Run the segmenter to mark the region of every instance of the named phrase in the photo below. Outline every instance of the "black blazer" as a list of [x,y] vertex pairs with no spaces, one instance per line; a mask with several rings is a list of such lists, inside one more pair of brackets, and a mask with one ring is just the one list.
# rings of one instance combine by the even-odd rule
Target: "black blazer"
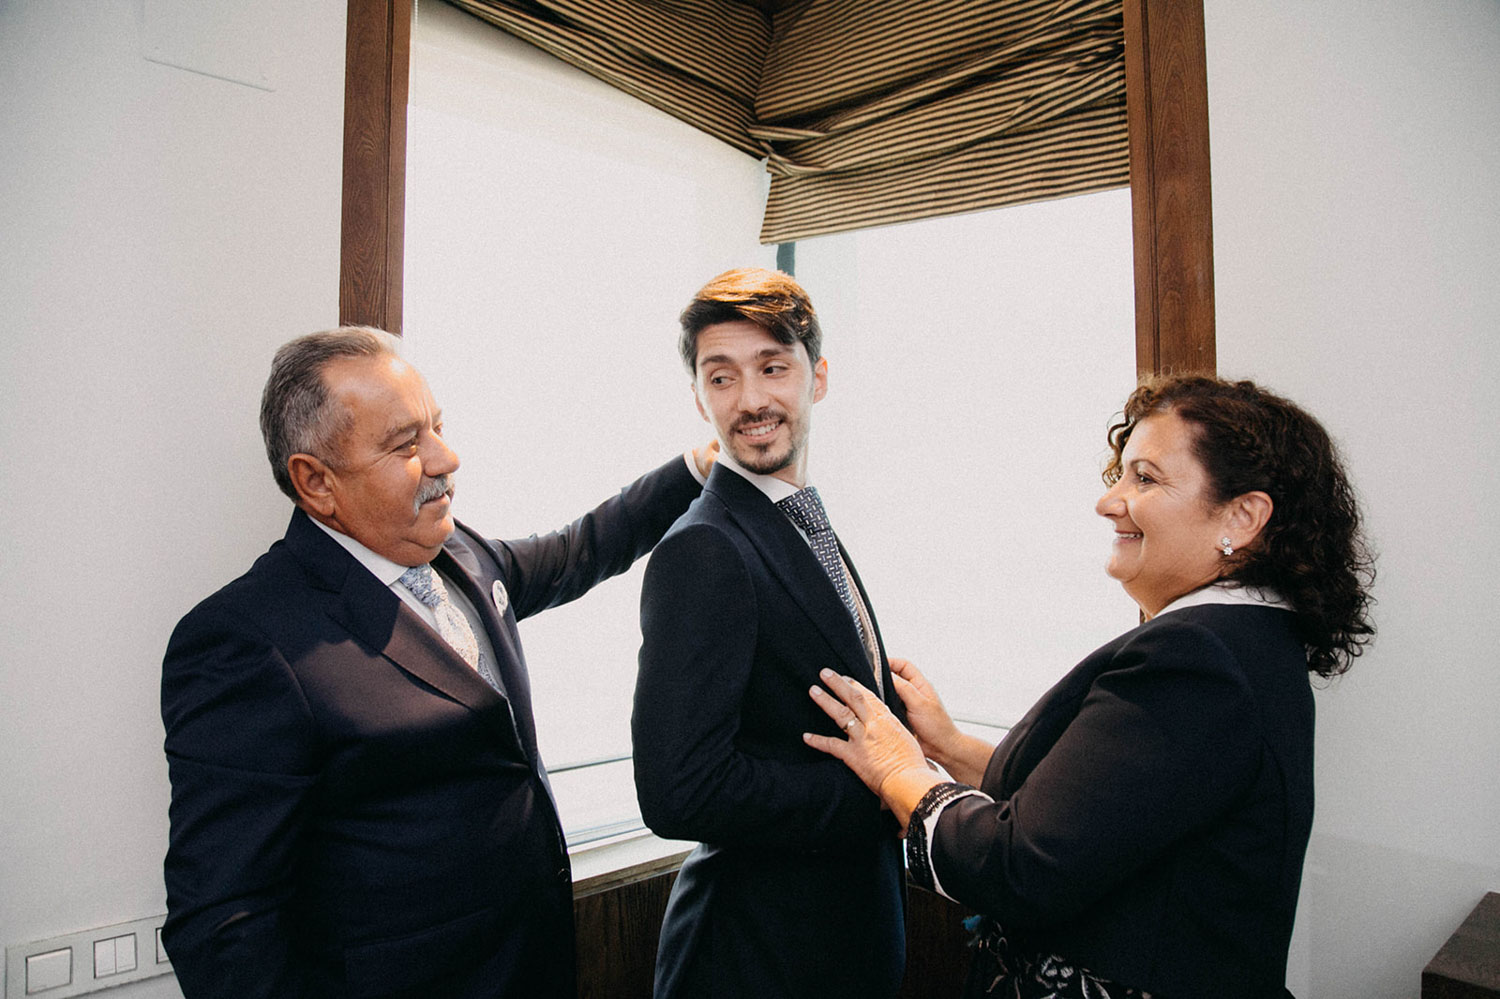
[[394,594],[299,510],[284,536],[243,576],[204,601],[183,619],[170,640],[163,665],[162,708],[172,789],[170,843],[165,864],[169,914],[162,935],[186,997],[572,997],[575,980],[570,871],[562,833],[537,747],[527,670],[516,627],[517,619],[576,598],[646,553],[700,489],[679,458],[557,533],[510,542],[488,541],[461,524],[434,563],[459,585],[484,620],[503,693],[497,693]]
[[996,748],[981,788],[995,799],[961,798],[941,814],[931,847],[935,873],[947,894],[989,915],[1034,951],[1057,954],[1105,978],[1172,999],[1283,996],[1287,955],[1313,810],[1313,703],[1304,648],[1293,633],[1291,613],[1269,607],[1210,605],[1175,610],[1144,624],[1092,653],[1039,701]]
[[[701,840],[677,877],[668,906],[657,959],[656,996],[687,999],[797,996],[877,998],[896,994],[904,966],[904,906],[901,852],[894,823],[876,799],[842,763],[804,745],[802,732],[839,733],[808,695],[821,667],[833,667],[873,688],[873,673],[851,617],[805,540],[763,493],[728,467],[716,466],[702,495],[664,538],[649,560],[642,589],[642,646],[632,725],[637,794],[646,823],[664,837]],[[885,691],[893,689],[882,647],[879,659]]]

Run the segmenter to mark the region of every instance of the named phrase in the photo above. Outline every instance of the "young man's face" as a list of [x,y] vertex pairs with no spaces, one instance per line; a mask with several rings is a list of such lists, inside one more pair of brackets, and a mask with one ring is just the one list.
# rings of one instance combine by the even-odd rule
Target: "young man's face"
[[713,426],[723,448],[743,467],[756,473],[773,475],[801,488],[805,483],[812,405],[823,398],[827,389],[827,364],[822,357],[814,364],[802,343],[782,344],[755,322],[740,320],[709,325],[698,334],[694,392],[700,414]]

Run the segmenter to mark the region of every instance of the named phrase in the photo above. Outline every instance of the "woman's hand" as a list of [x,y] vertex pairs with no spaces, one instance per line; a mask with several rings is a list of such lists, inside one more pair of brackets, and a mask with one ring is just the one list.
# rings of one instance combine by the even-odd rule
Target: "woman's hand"
[[692,450],[692,455],[694,463],[699,473],[703,478],[707,478],[718,456],[720,448],[720,442],[715,438],[703,446]]
[[912,811],[928,789],[943,780],[930,766],[920,745],[882,702],[856,681],[827,669],[820,671],[820,678],[834,694],[814,685],[809,695],[848,735],[847,739],[803,733],[807,744],[840,759],[876,794],[898,819],[904,832]]
[[908,724],[918,740],[924,753],[944,768],[957,780],[978,787],[994,747],[983,740],[963,733],[952,720],[931,684],[912,662],[891,657],[890,662],[894,686],[906,709]]
[[889,662],[896,692],[906,707],[907,722],[926,755],[941,762],[945,748],[956,742],[960,733],[929,682],[913,663],[904,659],[890,658]]

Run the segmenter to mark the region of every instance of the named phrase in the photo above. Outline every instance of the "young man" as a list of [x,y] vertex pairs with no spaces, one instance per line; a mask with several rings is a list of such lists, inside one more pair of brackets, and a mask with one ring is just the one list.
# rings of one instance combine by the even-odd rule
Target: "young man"
[[808,480],[812,409],[828,390],[818,320],[803,288],[783,273],[743,269],[721,275],[700,290],[681,316],[680,347],[700,413],[715,429],[722,450],[702,495],[664,537],[649,560],[642,592],[642,647],[632,723],[638,797],[646,823],[661,836],[701,841],[678,875],[666,913],[656,966],[656,999],[894,996],[904,969],[903,873],[896,825],[848,769],[804,744],[803,732],[837,733],[807,694],[824,666],[856,678],[872,690],[892,692],[890,673],[870,603]]

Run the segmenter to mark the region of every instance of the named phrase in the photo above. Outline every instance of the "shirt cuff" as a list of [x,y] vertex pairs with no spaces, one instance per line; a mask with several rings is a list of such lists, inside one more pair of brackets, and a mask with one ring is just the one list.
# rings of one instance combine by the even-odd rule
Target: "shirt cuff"
[[941,814],[952,803],[964,797],[977,796],[993,801],[991,797],[968,785],[954,782],[935,785],[926,793],[913,811],[908,824],[907,846],[908,864],[914,882],[919,886],[936,892],[953,901],[959,901],[942,888],[931,860],[930,846]]

